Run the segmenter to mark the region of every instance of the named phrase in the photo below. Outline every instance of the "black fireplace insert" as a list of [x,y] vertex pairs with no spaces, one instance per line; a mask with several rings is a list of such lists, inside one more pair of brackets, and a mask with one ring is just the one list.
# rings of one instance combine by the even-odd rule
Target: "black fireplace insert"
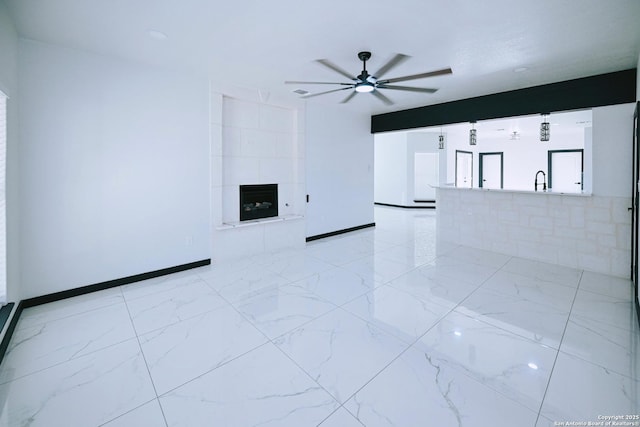
[[264,184],[262,185],[240,185],[240,221],[252,220],[262,218],[274,217],[278,216],[278,184]]

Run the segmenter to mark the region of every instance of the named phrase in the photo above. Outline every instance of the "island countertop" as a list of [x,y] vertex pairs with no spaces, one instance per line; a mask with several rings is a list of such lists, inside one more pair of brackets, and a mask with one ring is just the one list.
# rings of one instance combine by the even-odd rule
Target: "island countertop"
[[436,186],[433,188],[440,189],[448,190],[465,191],[475,191],[486,192],[505,193],[530,194],[556,196],[588,197],[592,197],[592,193],[569,193],[550,191],[517,190],[515,189],[497,189],[475,188],[456,187],[452,185],[444,185],[442,186]]

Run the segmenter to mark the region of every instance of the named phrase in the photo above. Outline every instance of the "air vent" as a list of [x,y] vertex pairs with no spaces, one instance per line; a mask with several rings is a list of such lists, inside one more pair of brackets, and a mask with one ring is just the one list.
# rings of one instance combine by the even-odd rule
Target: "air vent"
[[306,95],[310,93],[311,92],[301,89],[297,89],[293,91],[295,93],[301,95]]

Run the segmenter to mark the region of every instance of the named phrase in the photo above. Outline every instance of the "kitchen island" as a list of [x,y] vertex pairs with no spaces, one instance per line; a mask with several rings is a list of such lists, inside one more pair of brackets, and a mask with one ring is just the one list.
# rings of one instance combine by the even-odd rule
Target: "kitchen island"
[[574,194],[537,191],[471,189],[448,186],[436,188],[437,234],[438,240],[551,263],[625,278],[629,276],[630,267],[631,215],[628,209],[631,205],[631,198],[603,196],[582,193]]

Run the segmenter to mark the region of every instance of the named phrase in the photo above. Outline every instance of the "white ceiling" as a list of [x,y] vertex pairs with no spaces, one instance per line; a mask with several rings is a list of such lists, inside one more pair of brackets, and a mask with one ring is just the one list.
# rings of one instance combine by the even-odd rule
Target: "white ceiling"
[[[222,82],[294,98],[292,91],[298,87],[282,84],[286,80],[343,81],[339,75],[313,61],[325,58],[356,75],[362,69],[356,53],[365,49],[374,53],[367,68],[373,72],[397,52],[412,56],[384,77],[393,77],[419,73],[450,66],[454,74],[402,83],[406,85],[440,88],[434,95],[389,91],[383,92],[396,103],[388,107],[371,95],[360,94],[344,108],[354,107],[373,114],[426,105],[636,67],[640,50],[640,0],[489,0],[475,1],[453,0],[399,0],[392,2],[376,2],[369,0],[336,1],[250,0],[240,1],[192,0],[5,0],[21,37],[159,65],[205,72]],[[310,99],[306,102],[336,104],[345,97],[345,91]],[[162,41],[149,37],[148,30],[161,31],[169,37]],[[299,86],[314,92],[330,89],[326,86]],[[526,72],[513,71],[526,66]]]

